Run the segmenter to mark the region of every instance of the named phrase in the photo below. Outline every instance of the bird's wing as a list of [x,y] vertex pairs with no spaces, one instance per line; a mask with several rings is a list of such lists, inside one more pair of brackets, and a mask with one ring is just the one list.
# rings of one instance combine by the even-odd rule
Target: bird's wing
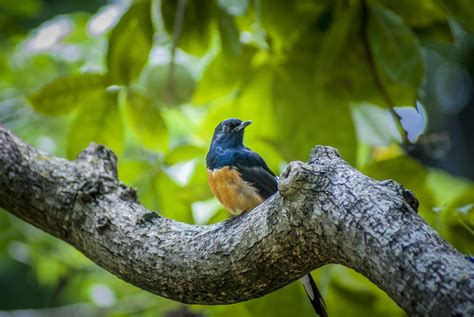
[[275,175],[268,167],[266,163],[257,153],[249,151],[245,151],[236,161],[235,165],[237,169],[241,174],[241,177],[246,181],[252,184],[258,191],[261,196],[265,199],[271,196],[278,191],[278,184],[277,179]]

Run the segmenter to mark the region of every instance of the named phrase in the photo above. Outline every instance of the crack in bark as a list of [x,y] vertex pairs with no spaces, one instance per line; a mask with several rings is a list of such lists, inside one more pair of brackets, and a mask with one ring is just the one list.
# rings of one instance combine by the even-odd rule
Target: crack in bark
[[409,314],[415,316],[474,316],[474,265],[447,243],[416,214],[417,200],[410,192],[394,181],[377,181],[369,178],[347,164],[334,148],[318,146],[312,151],[309,163],[291,162],[280,178],[280,192],[255,209],[241,216],[210,226],[196,226],[173,221],[145,208],[138,203],[135,190],[124,185],[117,178],[117,157],[104,146],[92,144],[73,162],[49,156],[31,147],[0,125],[0,206],[20,218],[76,247],[96,263],[121,278],[139,287],[159,295],[187,303],[212,304],[230,304],[262,296],[288,284],[325,263],[341,263],[360,272],[389,294]]

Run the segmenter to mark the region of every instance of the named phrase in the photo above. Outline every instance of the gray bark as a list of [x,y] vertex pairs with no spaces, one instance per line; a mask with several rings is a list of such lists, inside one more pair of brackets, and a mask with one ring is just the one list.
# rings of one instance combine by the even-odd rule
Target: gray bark
[[118,182],[115,155],[103,146],[91,144],[74,162],[51,156],[30,147],[0,125],[0,206],[25,221],[73,245],[96,263],[124,280],[153,293],[186,303],[213,304],[230,304],[262,296],[286,285],[314,269],[328,263],[339,263],[360,272],[385,291],[411,316],[474,316],[474,266],[434,231],[416,214],[417,202],[411,193],[393,181],[379,181],[369,178],[347,164],[333,148],[320,146],[314,148],[309,163],[291,162],[280,179],[280,191],[256,209],[241,216],[210,226],[190,225],[167,219],[139,204],[134,190]]

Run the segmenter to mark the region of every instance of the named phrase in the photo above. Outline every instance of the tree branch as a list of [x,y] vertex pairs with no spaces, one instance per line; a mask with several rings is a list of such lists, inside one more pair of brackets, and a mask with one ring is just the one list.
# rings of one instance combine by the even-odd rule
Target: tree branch
[[211,226],[197,226],[176,222],[146,209],[137,202],[135,192],[118,181],[115,155],[103,146],[92,144],[73,162],[50,156],[30,147],[0,125],[0,206],[22,219],[73,245],[95,262],[126,281],[156,294],[186,303],[215,304],[231,304],[265,295],[297,279],[306,273],[326,263],[340,263],[361,272],[381,288],[411,315],[445,316],[450,315],[473,316],[474,265],[447,243],[416,214],[417,201],[409,192],[393,181],[376,181],[365,176],[347,164],[333,148],[319,146],[312,152],[310,162],[291,162],[280,179],[280,191],[256,209],[241,216]]

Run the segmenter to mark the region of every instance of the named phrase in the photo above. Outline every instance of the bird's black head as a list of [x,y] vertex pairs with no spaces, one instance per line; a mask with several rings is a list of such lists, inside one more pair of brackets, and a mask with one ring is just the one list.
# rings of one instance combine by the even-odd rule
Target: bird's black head
[[244,129],[252,122],[250,121],[242,121],[236,118],[232,118],[221,122],[214,130],[214,134],[212,140],[212,145],[227,148],[242,146],[243,144]]

